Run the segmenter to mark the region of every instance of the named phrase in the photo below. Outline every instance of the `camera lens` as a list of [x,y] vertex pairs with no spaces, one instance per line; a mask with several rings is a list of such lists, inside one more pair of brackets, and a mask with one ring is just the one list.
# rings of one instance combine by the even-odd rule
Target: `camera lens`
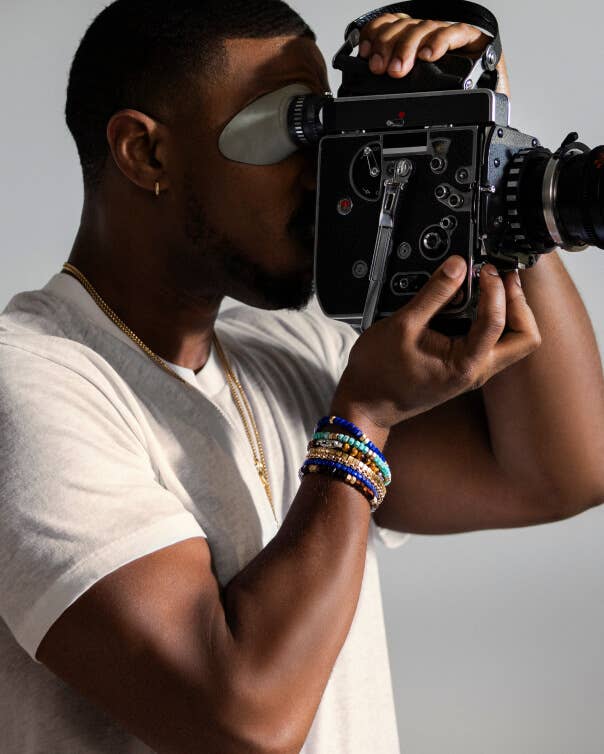
[[599,146],[589,151],[581,145],[573,145],[557,159],[549,150],[540,147],[517,154],[508,166],[508,174],[505,194],[508,215],[515,240],[521,241],[524,248],[539,252],[550,250],[556,245],[568,248],[579,247],[586,244],[604,248],[604,146]]
[[554,213],[558,215],[562,240],[568,239],[572,243],[587,244],[604,248],[604,146],[599,146],[589,152],[567,157],[561,161],[557,187],[557,195],[554,199]]

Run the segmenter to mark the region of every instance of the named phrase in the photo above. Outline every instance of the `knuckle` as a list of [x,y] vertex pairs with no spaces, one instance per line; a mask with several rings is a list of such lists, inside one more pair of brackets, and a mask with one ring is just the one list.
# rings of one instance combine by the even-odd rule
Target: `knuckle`
[[430,41],[434,43],[434,45],[440,45],[446,42],[449,35],[448,32],[448,28],[444,27],[439,27],[432,32],[430,36]]
[[427,30],[425,29],[434,30],[440,28],[441,22],[429,19],[427,19],[420,22],[421,23],[417,26],[423,31]]
[[499,313],[490,318],[486,325],[487,332],[490,334],[494,334],[502,331],[505,327],[506,323],[506,316]]
[[470,25],[464,22],[459,22],[452,27],[459,33],[463,34],[464,36],[471,34],[472,28]]
[[464,358],[456,365],[455,374],[455,378],[458,384],[467,390],[479,389],[484,383],[483,377],[475,361],[468,358]]
[[537,327],[536,327],[531,330],[529,341],[532,350],[536,350],[541,346],[542,342],[542,337],[540,332]]
[[396,321],[397,333],[400,340],[405,341],[409,338],[413,329],[413,315],[411,311],[405,311],[402,316],[398,317]]
[[362,27],[362,34],[366,35],[370,39],[375,37],[375,36],[379,30],[383,25],[386,18],[390,19],[391,14],[387,14],[374,19]]

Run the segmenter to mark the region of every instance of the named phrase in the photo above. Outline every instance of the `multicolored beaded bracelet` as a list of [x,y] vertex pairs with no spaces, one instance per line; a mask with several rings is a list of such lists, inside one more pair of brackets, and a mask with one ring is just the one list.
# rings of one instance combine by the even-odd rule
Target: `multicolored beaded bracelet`
[[382,461],[387,462],[384,456],[377,446],[375,446],[363,432],[361,429],[354,424],[340,417],[334,416],[326,416],[319,420],[315,429],[315,433],[319,432],[329,425],[339,426],[347,430],[351,435],[365,444],[378,455]]
[[[316,427],[315,433],[307,448],[308,454],[299,472],[300,480],[308,473],[317,473],[329,475],[358,489],[369,501],[373,513],[384,499],[386,494],[386,486],[391,480],[390,469],[383,454],[356,425],[340,417],[330,416],[321,418]],[[346,432],[323,431],[340,428]]]
[[382,469],[376,464],[373,457],[363,453],[355,448],[351,448],[349,444],[343,442],[336,439],[314,439],[309,442],[307,448],[308,452],[318,448],[327,450],[331,450],[346,454],[363,462],[373,471],[378,474],[385,481]]
[[381,502],[386,494],[386,487],[380,474],[373,471],[365,464],[356,458],[352,457],[345,453],[326,449],[315,449],[309,453],[309,459],[313,460],[317,458],[336,462],[344,465],[360,473],[366,481],[370,482],[372,486],[376,488],[377,494]]
[[374,512],[379,505],[377,492],[373,486],[356,471],[342,464],[322,459],[307,459],[302,466],[299,473],[300,480],[307,474],[312,473],[320,473],[329,475],[347,483],[362,492],[370,504],[371,511]]
[[338,433],[322,432],[316,432],[313,436],[313,441],[322,441],[339,442],[350,447],[344,449],[355,448],[370,459],[380,470],[384,478],[386,484],[389,484],[391,480],[391,474],[388,464],[379,456],[366,444],[348,435]]

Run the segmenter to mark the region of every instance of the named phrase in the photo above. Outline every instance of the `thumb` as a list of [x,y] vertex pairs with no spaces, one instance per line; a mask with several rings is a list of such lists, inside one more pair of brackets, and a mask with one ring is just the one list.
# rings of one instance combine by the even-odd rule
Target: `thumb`
[[400,317],[412,322],[414,327],[420,329],[427,326],[429,322],[438,312],[456,293],[464,280],[467,267],[465,260],[460,255],[453,255],[446,260],[433,274],[411,301],[396,312],[393,316]]

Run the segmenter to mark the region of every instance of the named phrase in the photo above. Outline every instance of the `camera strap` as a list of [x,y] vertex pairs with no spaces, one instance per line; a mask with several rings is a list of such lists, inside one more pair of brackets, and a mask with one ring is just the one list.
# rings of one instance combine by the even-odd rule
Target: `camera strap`
[[[343,72],[343,82],[338,96],[353,96],[367,92],[367,76],[373,76],[372,87],[373,93],[380,93],[449,90],[454,89],[471,89],[479,86],[495,90],[498,78],[496,67],[502,55],[502,46],[497,19],[489,10],[478,4],[467,0],[409,0],[377,8],[361,15],[346,27],[345,42],[334,58],[333,67]],[[475,61],[465,56],[448,53],[441,60],[434,63],[417,60],[413,70],[404,79],[393,79],[385,75],[377,76],[369,72],[367,61],[350,55],[359,42],[361,29],[368,23],[386,13],[405,13],[413,18],[429,19],[439,21],[468,23],[482,29],[493,37],[480,57]]]

